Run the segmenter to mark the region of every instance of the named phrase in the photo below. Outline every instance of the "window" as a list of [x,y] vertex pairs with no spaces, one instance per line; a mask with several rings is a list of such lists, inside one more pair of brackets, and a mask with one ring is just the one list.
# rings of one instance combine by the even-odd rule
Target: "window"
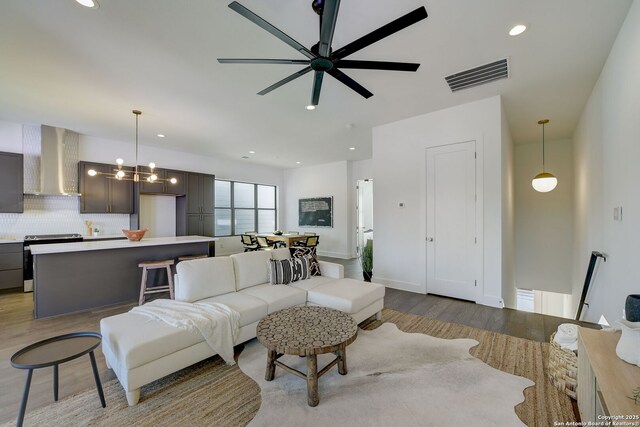
[[277,229],[276,190],[274,186],[239,182],[215,180],[215,236],[224,236],[239,235],[250,231],[265,232],[271,232]]

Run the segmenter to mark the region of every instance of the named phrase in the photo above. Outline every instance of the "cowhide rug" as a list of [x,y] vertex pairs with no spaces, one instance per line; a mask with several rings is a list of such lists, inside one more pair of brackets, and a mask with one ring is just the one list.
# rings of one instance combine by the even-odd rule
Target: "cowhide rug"
[[[320,404],[316,407],[307,406],[306,382],[276,367],[275,379],[270,382],[264,380],[267,350],[255,340],[247,344],[238,361],[240,369],[261,387],[262,405],[249,426],[298,426],[321,425],[370,426],[374,425],[431,426],[461,425],[486,426],[511,426],[524,425],[514,412],[514,407],[524,400],[523,389],[535,385],[531,380],[509,374],[493,368],[469,354],[469,349],[477,345],[477,341],[469,339],[446,340],[419,333],[404,333],[391,323],[385,323],[373,331],[359,330],[357,340],[347,348],[348,375],[340,376],[336,367],[319,379]],[[306,373],[306,359],[296,356],[283,356],[280,361]],[[318,356],[319,370],[335,356],[331,354]]]

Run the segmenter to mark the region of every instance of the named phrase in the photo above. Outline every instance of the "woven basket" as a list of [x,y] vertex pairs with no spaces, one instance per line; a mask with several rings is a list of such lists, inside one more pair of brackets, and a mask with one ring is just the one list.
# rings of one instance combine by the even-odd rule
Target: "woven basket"
[[577,367],[578,363],[577,356],[573,351],[566,349],[562,349],[560,345],[554,341],[555,331],[551,336],[549,361],[548,366],[548,374],[550,382],[561,391],[565,393],[575,401],[577,398],[576,392],[577,388]]

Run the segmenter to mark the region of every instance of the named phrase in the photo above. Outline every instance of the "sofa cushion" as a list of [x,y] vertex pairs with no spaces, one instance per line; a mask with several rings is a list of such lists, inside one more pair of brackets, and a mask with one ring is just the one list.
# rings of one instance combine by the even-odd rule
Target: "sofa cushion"
[[284,284],[289,284],[296,281],[308,279],[310,277],[309,262],[309,257],[304,257],[302,258],[297,258],[278,260],[269,260],[269,283],[273,285]]
[[385,290],[384,286],[377,284],[351,279],[338,279],[321,284],[311,289],[307,292],[307,299],[311,303],[336,309],[350,314],[354,314],[376,301],[384,298]]
[[237,291],[250,287],[269,282],[268,262],[271,258],[270,251],[251,251],[253,252],[240,253],[229,256],[232,259],[235,273],[235,287]]
[[233,261],[227,257],[212,257],[207,258],[185,261],[178,263],[176,268],[178,279],[175,285],[175,299],[179,301],[193,302],[199,300],[235,291],[235,281]]
[[144,315],[132,313],[123,313],[100,320],[100,328],[103,339],[111,350],[119,363],[128,369],[132,369],[197,344],[205,340],[199,332],[177,328]]
[[289,250],[289,248],[278,248],[270,251],[272,259],[277,260],[289,259],[291,258],[291,254]]
[[290,286],[307,291],[321,284],[326,283],[330,281],[337,280],[326,276],[313,276],[306,280],[301,280],[297,282],[292,283]]
[[292,306],[303,305],[306,303],[307,293],[303,290],[286,285],[276,285],[264,284],[244,289],[240,292],[256,297],[264,301],[268,304],[268,314]]
[[309,263],[310,267],[310,272],[312,276],[320,276],[321,274],[320,266],[319,261],[317,258],[316,247],[292,247],[289,248],[291,256],[295,258],[299,258],[307,256],[311,258]]
[[239,292],[232,292],[227,294],[217,296],[198,301],[200,303],[218,303],[223,304],[240,313],[240,327],[246,326],[259,320],[268,314],[268,306],[266,302],[256,297]]

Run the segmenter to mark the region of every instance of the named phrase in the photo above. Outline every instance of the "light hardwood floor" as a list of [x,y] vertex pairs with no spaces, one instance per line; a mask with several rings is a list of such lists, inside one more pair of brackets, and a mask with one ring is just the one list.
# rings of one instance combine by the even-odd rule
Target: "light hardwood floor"
[[[33,320],[33,294],[14,291],[1,291],[0,299],[0,424],[16,418],[26,374],[23,370],[14,369],[10,364],[10,357],[21,348],[34,342],[57,335],[79,331],[99,331],[99,322],[101,318],[128,311],[135,303],[46,319]],[[539,341],[547,341],[550,334],[556,329],[558,324],[568,320],[548,316],[505,309],[501,310],[472,303],[438,296],[416,294],[387,288],[384,306],[400,311],[412,313],[445,321],[457,323]],[[95,387],[88,356],[60,365],[60,399],[80,391]],[[52,368],[34,371],[27,411],[50,404],[53,400]],[[356,260],[325,259],[345,265],[345,277],[362,278],[362,273]],[[97,348],[96,356],[102,382],[115,378],[113,372],[107,369],[101,350]],[[100,402],[96,393],[96,406]]]

